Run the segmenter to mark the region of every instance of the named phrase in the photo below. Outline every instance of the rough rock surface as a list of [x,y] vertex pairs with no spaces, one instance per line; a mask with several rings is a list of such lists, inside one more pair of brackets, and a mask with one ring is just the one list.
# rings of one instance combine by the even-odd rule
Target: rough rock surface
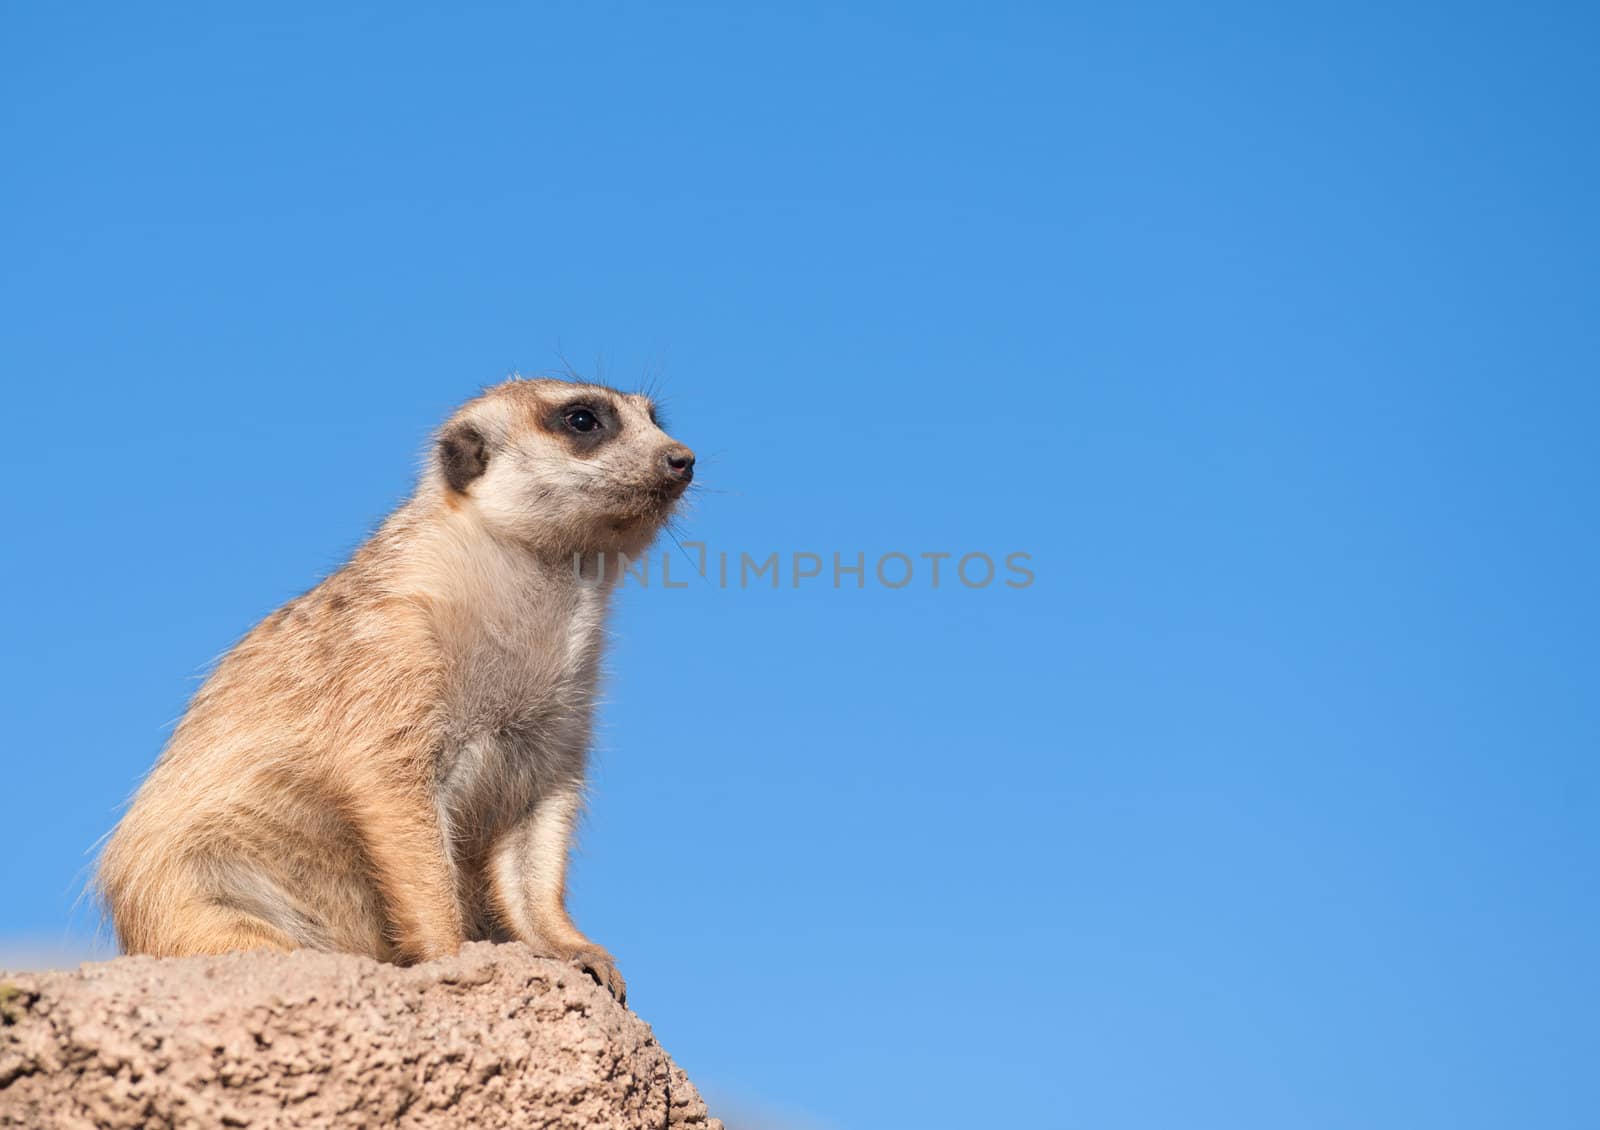
[[619,1005],[580,970],[516,945],[473,943],[452,958],[405,969],[343,954],[264,952],[192,959],[123,958],[67,972],[0,975],[0,1126],[42,1128],[399,1127],[417,1130],[462,1127],[646,1127],[721,1130],[694,1088],[639,1018]]

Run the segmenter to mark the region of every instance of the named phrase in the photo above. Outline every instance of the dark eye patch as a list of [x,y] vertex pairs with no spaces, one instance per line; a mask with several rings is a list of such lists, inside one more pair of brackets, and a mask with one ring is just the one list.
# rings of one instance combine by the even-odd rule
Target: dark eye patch
[[546,429],[566,442],[576,456],[587,456],[617,435],[621,429],[621,421],[609,403],[594,399],[573,399],[557,406],[547,412],[542,422]]

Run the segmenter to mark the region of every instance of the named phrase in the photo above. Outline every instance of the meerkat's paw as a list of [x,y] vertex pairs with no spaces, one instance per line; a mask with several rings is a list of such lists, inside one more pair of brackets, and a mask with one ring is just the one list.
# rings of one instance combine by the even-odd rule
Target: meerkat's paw
[[582,969],[621,1004],[626,1004],[626,984],[616,966],[614,957],[602,947],[593,944],[574,948],[562,954],[566,961]]

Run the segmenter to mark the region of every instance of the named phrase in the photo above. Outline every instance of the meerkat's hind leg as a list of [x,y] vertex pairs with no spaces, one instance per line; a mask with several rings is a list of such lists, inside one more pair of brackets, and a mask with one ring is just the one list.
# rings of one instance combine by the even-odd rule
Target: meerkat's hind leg
[[266,947],[286,951],[301,945],[292,934],[255,909],[219,895],[214,885],[184,867],[169,867],[153,875],[131,872],[119,855],[102,865],[102,897],[123,952],[134,956],[177,957],[219,954]]
[[194,901],[173,916],[166,944],[159,946],[162,956],[191,956],[214,955],[265,948],[287,952],[299,948],[299,943],[287,933],[262,918],[244,911],[208,901]]
[[209,955],[263,948],[287,951],[303,947],[330,949],[325,931],[304,906],[284,893],[280,884],[257,868],[239,861],[212,861],[197,878],[196,885],[175,900],[175,910],[165,916],[165,942],[158,949],[180,955]]

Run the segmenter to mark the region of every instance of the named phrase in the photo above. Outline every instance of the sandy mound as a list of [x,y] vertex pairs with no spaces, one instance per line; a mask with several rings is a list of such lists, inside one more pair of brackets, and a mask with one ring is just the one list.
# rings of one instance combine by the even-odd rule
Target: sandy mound
[[721,1128],[686,1077],[656,1042],[649,1027],[575,968],[535,955],[523,946],[474,943],[450,959],[404,969],[346,955],[258,953],[176,960],[129,958],[83,966],[79,971],[0,976],[0,1126],[41,1128],[394,1127]]

